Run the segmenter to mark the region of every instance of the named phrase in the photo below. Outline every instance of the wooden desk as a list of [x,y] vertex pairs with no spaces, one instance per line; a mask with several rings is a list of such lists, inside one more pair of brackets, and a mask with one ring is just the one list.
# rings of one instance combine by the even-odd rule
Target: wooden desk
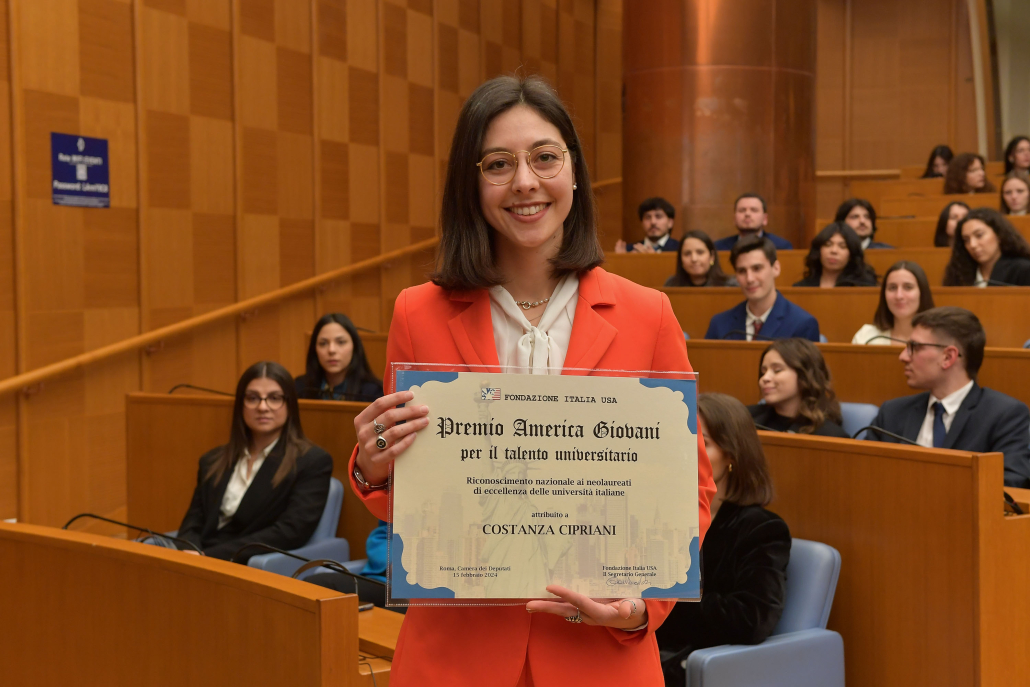
[[760,432],[777,496],[769,508],[783,517],[795,537],[828,543],[841,553],[842,567],[828,627],[843,635],[847,683],[850,687],[898,687],[912,685],[1002,685],[1019,683],[1030,670],[1030,635],[1019,625],[1030,609],[1030,516],[1004,517],[1002,495],[1002,456],[783,434]]
[[868,180],[853,180],[850,184],[850,192],[853,197],[868,200],[878,210],[884,198],[904,198],[943,195],[944,183],[943,178],[927,179]]
[[[902,364],[898,359],[901,346],[868,346],[845,344],[818,344],[830,370],[835,390],[840,401],[880,405],[889,399],[918,393],[906,385]],[[692,340],[687,342],[689,358],[692,366],[699,374],[699,391],[727,393],[747,404],[757,403],[760,398],[757,385],[759,361],[767,342],[720,341]],[[981,385],[1012,396],[1030,404],[1030,349],[987,348],[979,376]]]
[[[102,685],[109,687],[216,685],[342,687],[374,684],[369,668],[376,671],[376,684],[388,683],[390,660],[376,659],[359,663],[359,654],[385,656],[396,643],[397,614],[381,609],[359,623],[356,597],[228,562],[96,535],[37,526],[0,524],[0,660],[4,684],[37,687],[64,685]],[[374,637],[366,643],[358,637],[363,630]]]
[[[908,219],[878,220],[877,225],[877,240],[899,248],[928,247],[932,246],[938,218],[920,218],[918,219]],[[1030,215],[1022,216],[1008,216],[1007,218],[1026,240],[1030,240]],[[868,259],[875,251],[868,251],[866,255]]]
[[875,206],[877,210],[877,214],[886,218],[893,217],[908,217],[931,218],[938,217],[943,208],[949,203],[955,201],[963,201],[972,208],[985,207],[999,209],[999,192],[977,194],[955,194],[918,197],[883,198],[879,206]]
[[[984,289],[969,287],[936,287],[932,290],[937,306],[951,305],[970,309],[981,321],[987,334],[987,344],[993,347],[1020,348],[1030,335],[1030,310],[1025,306],[1030,300],[1030,287],[999,287]],[[878,303],[879,289],[871,287],[826,289],[800,287],[779,289],[782,295],[817,318],[822,332],[832,343],[849,343],[862,325],[871,322]],[[735,306],[743,300],[739,289],[725,288],[662,288],[668,294],[681,326],[692,339],[703,338],[712,316]]]
[[[134,393],[127,396],[127,521],[159,531],[170,531],[178,528],[189,504],[196,482],[199,457],[208,450],[227,442],[232,412],[233,398],[184,395]],[[334,476],[343,482],[345,490],[338,535],[348,540],[352,559],[364,558],[366,537],[378,523],[350,490],[347,472],[348,461],[357,440],[352,420],[367,404],[357,403],[301,400],[300,404],[302,425],[308,438],[331,454],[334,462]]]

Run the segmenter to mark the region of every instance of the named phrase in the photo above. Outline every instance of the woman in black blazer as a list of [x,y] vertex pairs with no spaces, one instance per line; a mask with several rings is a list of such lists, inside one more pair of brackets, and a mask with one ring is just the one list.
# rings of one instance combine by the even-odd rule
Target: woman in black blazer
[[952,247],[952,256],[946,268],[943,282],[945,286],[1030,286],[1030,245],[1003,215],[995,209],[981,207],[971,210],[955,229],[956,239]]
[[384,395],[382,383],[372,371],[366,357],[363,343],[355,326],[345,314],[331,313],[320,318],[314,326],[307,353],[305,374],[296,378],[295,384],[298,397],[308,399],[371,402]]
[[693,650],[724,644],[758,644],[770,635],[782,614],[785,595],[785,575],[791,544],[789,528],[779,516],[763,508],[772,498],[772,487],[762,448],[748,412],[742,403],[726,394],[706,393],[698,397],[698,427],[704,439],[718,491],[711,504],[712,520],[701,550],[704,590],[700,603],[679,603],[656,632],[666,685],[685,685],[685,672],[680,664]]
[[326,504],[333,464],[329,454],[306,439],[302,430],[293,380],[286,369],[274,362],[259,362],[245,371],[237,385],[229,443],[209,451],[201,457],[196,486],[191,503],[179,529],[178,537],[194,543],[208,556],[245,563],[253,555],[267,552],[256,546],[236,554],[246,544],[259,543],[282,549],[298,548],[308,542],[317,526]]
[[842,221],[829,224],[813,239],[809,254],[806,258],[804,278],[792,285],[798,287],[878,286],[875,270],[864,262],[864,254],[860,238],[849,225]]

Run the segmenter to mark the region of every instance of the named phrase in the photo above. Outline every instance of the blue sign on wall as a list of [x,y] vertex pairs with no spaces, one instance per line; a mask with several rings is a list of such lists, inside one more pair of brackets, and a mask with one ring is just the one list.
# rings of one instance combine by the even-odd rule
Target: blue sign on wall
[[52,202],[56,205],[101,208],[110,207],[108,152],[108,140],[51,132],[52,167]]

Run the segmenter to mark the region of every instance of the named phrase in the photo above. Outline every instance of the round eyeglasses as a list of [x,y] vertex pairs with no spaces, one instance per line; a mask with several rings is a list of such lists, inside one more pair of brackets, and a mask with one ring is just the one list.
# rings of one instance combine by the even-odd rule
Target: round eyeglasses
[[530,169],[541,179],[549,179],[558,175],[563,168],[566,154],[568,150],[555,145],[543,145],[528,151],[524,150],[512,152],[504,151],[493,152],[485,156],[477,165],[486,181],[493,185],[503,185],[513,181],[518,165],[517,153],[526,153]]
[[269,409],[274,411],[279,409],[283,406],[285,399],[283,395],[274,393],[267,396],[262,396],[253,393],[249,393],[244,396],[244,405],[249,408],[254,409],[260,407],[262,400],[266,403]]

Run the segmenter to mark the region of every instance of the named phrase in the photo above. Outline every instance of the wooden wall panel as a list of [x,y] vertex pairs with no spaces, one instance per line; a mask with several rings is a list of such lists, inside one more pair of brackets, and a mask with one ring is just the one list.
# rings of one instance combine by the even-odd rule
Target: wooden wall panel
[[[17,373],[16,338],[17,325],[16,314],[15,261],[13,212],[11,117],[11,98],[9,64],[10,45],[7,19],[9,10],[7,0],[0,0],[0,376],[7,377]],[[2,398],[0,402],[0,519],[15,518],[18,512],[18,482],[17,403],[14,398]]]

